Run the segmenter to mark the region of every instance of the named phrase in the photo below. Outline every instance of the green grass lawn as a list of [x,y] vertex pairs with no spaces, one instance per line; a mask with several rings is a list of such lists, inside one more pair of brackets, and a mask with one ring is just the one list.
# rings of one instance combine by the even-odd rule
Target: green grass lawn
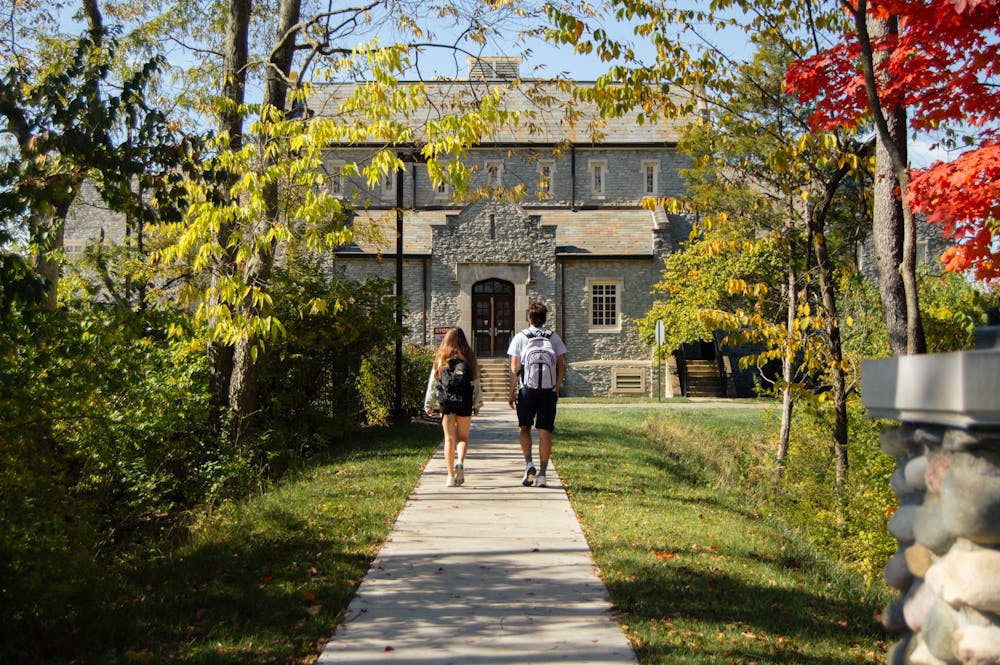
[[554,459],[581,522],[613,602],[642,663],[812,663],[835,664],[883,662],[888,639],[874,618],[887,599],[879,592],[866,590],[861,580],[833,562],[821,560],[805,542],[774,520],[761,519],[746,499],[726,486],[740,464],[752,464],[752,450],[768,444],[759,410],[672,410],[634,408],[623,410],[595,409],[563,409],[558,417]]

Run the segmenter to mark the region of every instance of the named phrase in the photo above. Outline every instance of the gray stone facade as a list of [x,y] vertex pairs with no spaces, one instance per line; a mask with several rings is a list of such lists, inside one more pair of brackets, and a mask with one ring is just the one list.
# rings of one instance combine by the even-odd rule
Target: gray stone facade
[[64,246],[68,258],[73,259],[79,256],[88,245],[93,243],[116,244],[124,243],[126,236],[125,218],[120,214],[112,212],[102,201],[92,181],[87,181],[82,184],[80,192],[72,207],[69,217],[72,223],[67,223],[64,235]]
[[[680,126],[654,123],[640,126],[628,119],[581,118],[578,126],[600,126],[601,138],[580,134],[562,118],[563,105],[533,115],[537,124],[531,133],[519,128],[496,134],[494,144],[473,147],[460,159],[472,177],[470,191],[479,194],[463,199],[444,187],[434,187],[426,165],[407,160],[401,179],[394,174],[373,185],[358,176],[336,178],[335,191],[357,209],[355,242],[336,251],[336,262],[346,268],[349,276],[394,275],[396,256],[395,206],[404,206],[402,256],[410,343],[435,344],[438,331],[457,324],[470,338],[482,336],[484,329],[474,314],[476,285],[500,284],[513,300],[513,321],[491,330],[490,355],[502,356],[509,336],[525,326],[528,303],[540,300],[549,307],[548,325],[560,333],[569,350],[564,394],[578,396],[621,394],[655,396],[659,382],[653,349],[642,341],[635,323],[653,307],[652,285],[659,279],[664,260],[687,237],[691,227],[684,219],[669,217],[662,208],[647,210],[642,203],[649,197],[682,196],[684,191],[679,172],[688,162],[674,149]],[[353,165],[362,170],[382,146],[332,148],[327,157],[327,172],[334,174]],[[463,82],[450,81],[428,86],[427,97],[438,100],[469,93]],[[319,92],[318,108],[332,109],[353,93],[350,85]],[[662,372],[668,377],[666,395],[680,394],[675,363],[667,362]],[[492,197],[489,186],[522,193],[514,200]],[[405,158],[414,147],[394,147]],[[567,94],[553,83],[552,95]]]

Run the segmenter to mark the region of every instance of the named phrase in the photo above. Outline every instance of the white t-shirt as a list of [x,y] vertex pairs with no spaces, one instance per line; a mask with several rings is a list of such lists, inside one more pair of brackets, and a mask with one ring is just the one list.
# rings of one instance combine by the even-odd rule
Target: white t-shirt
[[[513,338],[510,343],[507,352],[507,356],[515,356],[520,358],[528,339],[523,333],[523,331],[519,331]],[[557,333],[553,332],[549,338],[557,357],[567,354],[567,348]],[[539,330],[534,326],[530,326],[528,330]]]

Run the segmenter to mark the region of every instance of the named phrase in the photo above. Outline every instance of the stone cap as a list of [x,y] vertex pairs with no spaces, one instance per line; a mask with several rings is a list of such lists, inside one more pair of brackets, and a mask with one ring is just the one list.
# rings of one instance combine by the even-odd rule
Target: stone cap
[[950,353],[915,355],[886,359],[870,360],[862,362],[862,402],[870,417],[892,419],[914,423],[938,424],[953,427],[971,428],[1000,426],[1000,349],[993,348]]

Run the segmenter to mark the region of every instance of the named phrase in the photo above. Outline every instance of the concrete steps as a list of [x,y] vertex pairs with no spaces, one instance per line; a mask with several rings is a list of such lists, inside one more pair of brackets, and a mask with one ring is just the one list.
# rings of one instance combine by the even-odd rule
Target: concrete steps
[[506,402],[508,398],[509,382],[509,358],[479,358],[480,371],[483,387],[484,402]]
[[687,382],[685,396],[690,397],[723,397],[724,394],[717,363],[713,360],[686,360]]

